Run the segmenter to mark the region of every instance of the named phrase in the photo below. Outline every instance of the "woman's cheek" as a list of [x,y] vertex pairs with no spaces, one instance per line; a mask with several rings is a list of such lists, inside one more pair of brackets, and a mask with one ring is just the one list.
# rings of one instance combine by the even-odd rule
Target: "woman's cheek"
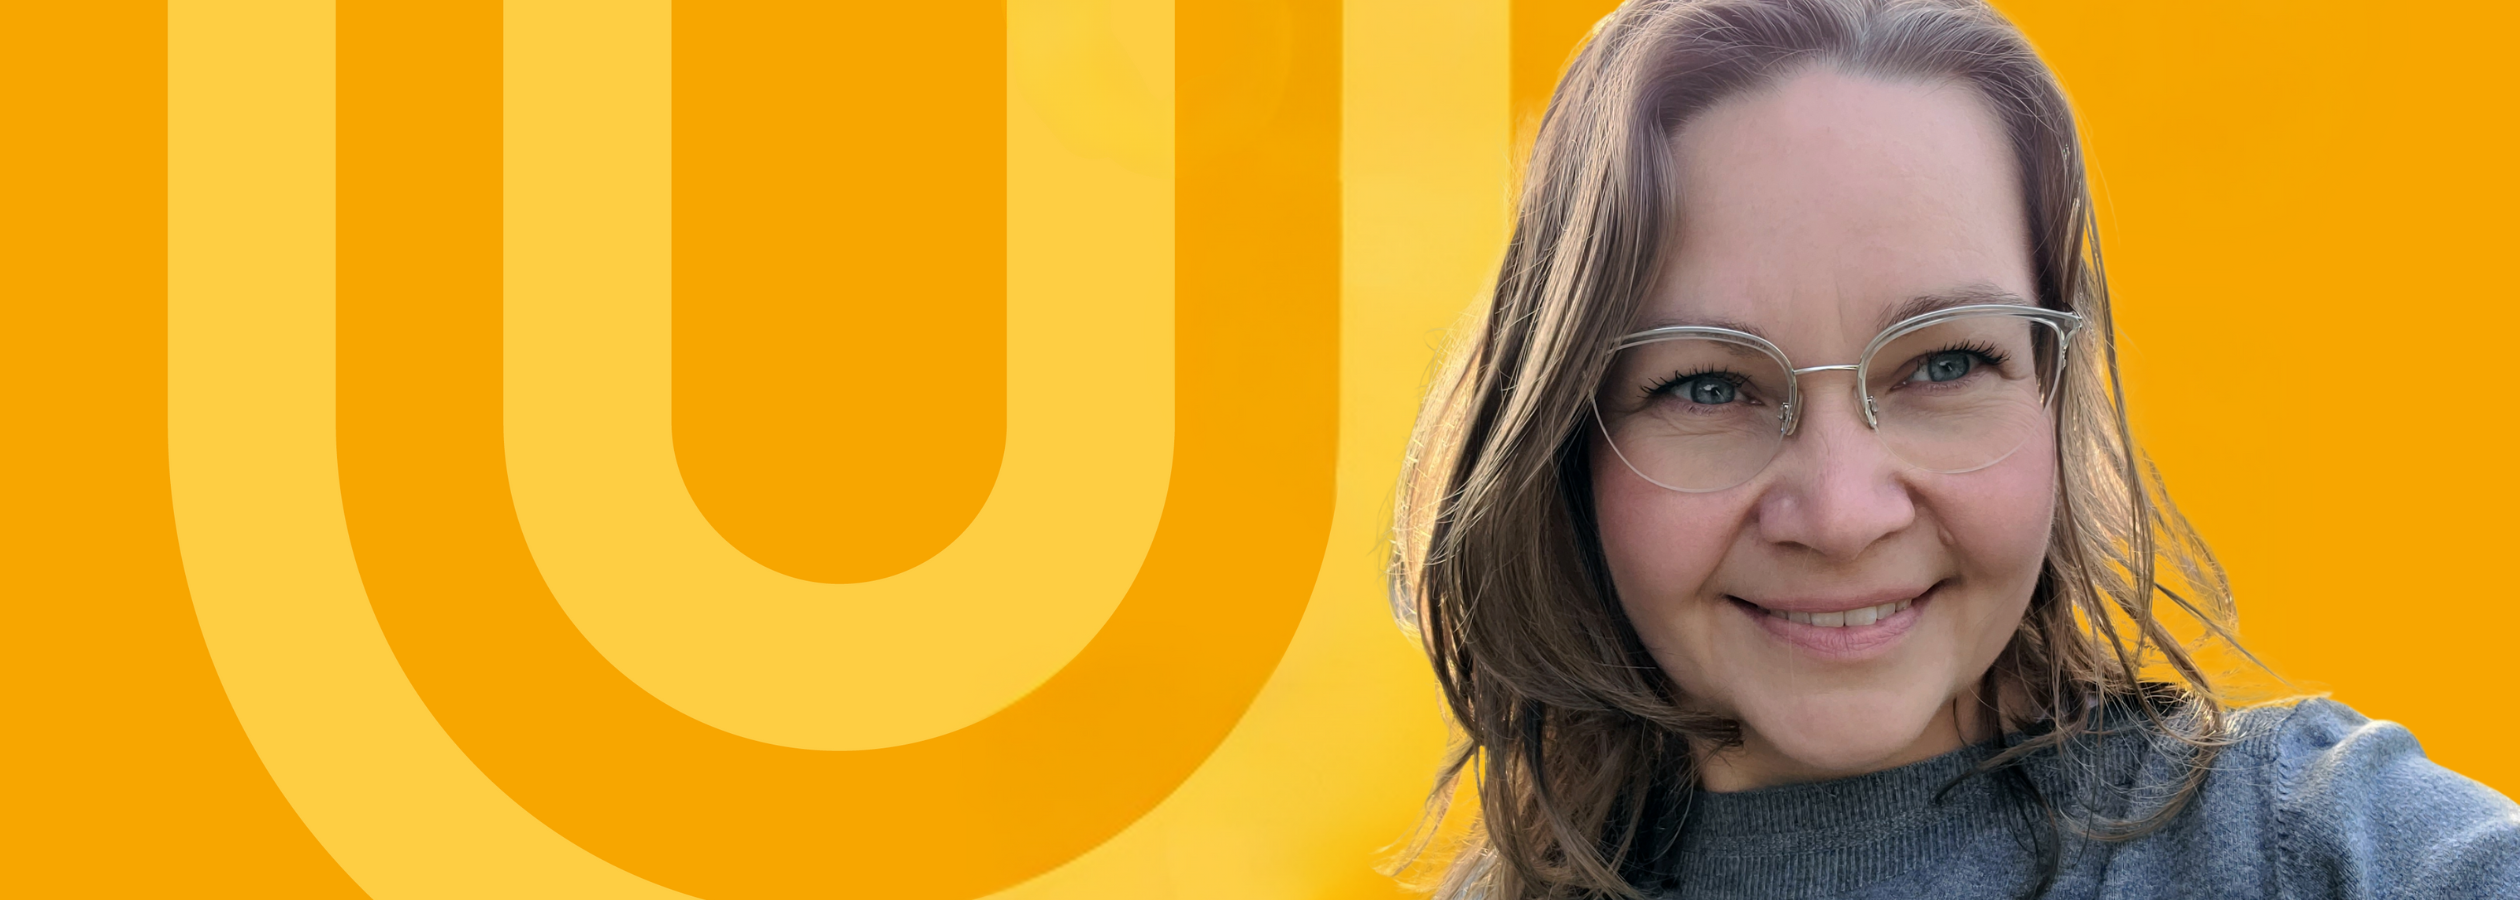
[[2023,449],[1997,465],[1946,482],[1945,494],[1934,517],[1946,531],[1946,544],[1954,549],[1967,578],[2000,587],[1998,595],[2025,605],[2045,560],[2052,534],[2058,470],[2051,437]]
[[[1704,648],[1689,643],[1707,638],[1716,605],[1705,593],[1706,583],[1722,559],[1732,536],[1738,533],[1738,517],[1747,511],[1738,502],[1726,503],[1730,492],[1687,494],[1666,490],[1641,479],[1612,455],[1605,470],[1595,461],[1595,515],[1597,529],[1622,608],[1639,637],[1671,676],[1685,689],[1695,688],[1692,661],[1705,658]],[[1728,508],[1736,521],[1725,521]]]

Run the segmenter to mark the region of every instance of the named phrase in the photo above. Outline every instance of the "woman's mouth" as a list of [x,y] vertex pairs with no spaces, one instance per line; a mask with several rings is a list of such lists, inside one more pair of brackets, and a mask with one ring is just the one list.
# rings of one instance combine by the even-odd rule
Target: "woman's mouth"
[[1773,608],[1734,597],[1727,597],[1771,636],[1816,656],[1834,660],[1852,661],[1879,656],[1919,621],[1926,605],[1941,587],[1939,583],[1915,596],[1854,606],[1835,603],[1780,602]]
[[1789,612],[1773,609],[1763,609],[1767,616],[1789,619],[1794,622],[1821,627],[1860,627],[1874,625],[1880,620],[1889,618],[1897,612],[1910,608],[1915,599],[1908,599],[1889,603],[1841,611],[1823,612]]

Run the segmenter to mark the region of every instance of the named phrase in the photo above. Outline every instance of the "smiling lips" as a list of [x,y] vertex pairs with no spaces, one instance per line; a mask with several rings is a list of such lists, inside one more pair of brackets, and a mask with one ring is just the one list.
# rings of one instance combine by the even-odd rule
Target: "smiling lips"
[[1828,612],[1789,612],[1773,609],[1764,609],[1767,616],[1789,619],[1794,622],[1821,627],[1859,627],[1872,625],[1910,607],[1914,602],[1913,598],[1894,602],[1848,610]]
[[[1818,657],[1846,661],[1872,657],[1884,652],[1918,622],[1924,610],[1920,607],[1937,592],[1931,588],[1918,596],[1855,607],[1821,611],[1804,611],[1770,608],[1733,597],[1734,603],[1769,635]],[[1780,602],[1780,606],[1804,604]]]

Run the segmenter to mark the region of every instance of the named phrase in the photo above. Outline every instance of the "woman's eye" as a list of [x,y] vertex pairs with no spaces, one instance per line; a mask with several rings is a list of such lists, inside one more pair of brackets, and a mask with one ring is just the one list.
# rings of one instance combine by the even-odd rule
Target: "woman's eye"
[[1914,382],[1946,382],[1958,379],[1970,373],[1977,365],[1979,361],[1976,355],[1967,351],[1952,350],[1927,355],[1907,381]]
[[1691,403],[1705,405],[1721,405],[1733,402],[1738,398],[1738,387],[1729,380],[1713,375],[1701,375],[1684,380],[1672,386],[1672,391]]

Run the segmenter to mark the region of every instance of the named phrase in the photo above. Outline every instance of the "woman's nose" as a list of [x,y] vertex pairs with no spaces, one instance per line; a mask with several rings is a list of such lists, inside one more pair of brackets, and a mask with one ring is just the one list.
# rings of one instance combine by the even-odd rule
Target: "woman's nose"
[[1756,531],[1764,541],[1801,546],[1831,559],[1852,561],[1878,542],[1911,526],[1918,513],[1904,473],[1908,466],[1891,453],[1866,423],[1844,376],[1819,378],[1805,384],[1804,409],[1796,429],[1771,465],[1774,476],[1756,505]]

